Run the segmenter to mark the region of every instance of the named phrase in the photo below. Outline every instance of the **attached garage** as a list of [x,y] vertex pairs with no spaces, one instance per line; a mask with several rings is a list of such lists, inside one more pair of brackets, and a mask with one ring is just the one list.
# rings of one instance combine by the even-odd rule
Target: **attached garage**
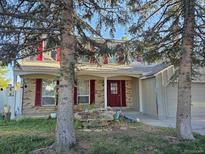
[[[141,78],[140,102],[142,108],[141,111],[145,114],[153,116],[158,118],[159,119],[173,118],[176,117],[177,105],[177,95],[178,91],[177,87],[177,83],[172,81],[171,79],[174,74],[175,70],[173,66],[170,66],[158,72],[151,76],[148,76]],[[194,117],[205,116],[205,68],[204,71],[200,70],[201,74],[200,78],[195,79],[192,83],[192,117]]]
[[[195,117],[205,115],[205,83],[199,82],[197,83],[193,83],[192,86],[192,116]],[[166,103],[167,117],[174,117],[176,116],[177,102],[177,92],[178,92],[177,88],[177,84],[176,83],[174,84],[169,84],[166,89],[167,97]]]
[[157,111],[156,96],[157,98],[156,93],[156,82],[155,78],[150,78],[142,80],[141,81],[141,88],[142,86],[141,95],[141,99],[143,102],[142,106],[143,110],[143,113],[147,115],[154,116],[152,117],[157,117],[158,115],[157,116]]

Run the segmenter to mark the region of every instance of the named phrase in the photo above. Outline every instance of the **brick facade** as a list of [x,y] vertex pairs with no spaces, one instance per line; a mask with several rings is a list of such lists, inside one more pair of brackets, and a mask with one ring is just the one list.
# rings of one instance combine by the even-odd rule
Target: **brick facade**
[[97,107],[104,107],[104,81],[102,80],[96,80],[96,95],[95,93],[96,97],[95,96],[96,99],[95,103]]
[[[95,100],[96,107],[104,107],[104,81],[102,80],[96,80],[96,102]],[[134,105],[134,103],[132,97],[132,80],[127,80],[125,81],[126,93],[126,103],[127,107],[133,107]]]
[[[24,78],[24,82],[26,83],[27,87],[28,88],[24,88],[23,103],[23,115],[47,115],[51,113],[56,111],[56,107],[54,106],[38,106],[38,107],[34,105],[35,101],[35,87],[36,79],[34,79]],[[104,107],[104,81],[102,80],[96,80],[95,89],[95,107]],[[132,89],[132,80],[127,80],[125,81],[126,89],[126,107],[130,108],[134,106],[134,104],[132,96],[133,96]]]
[[36,84],[35,86],[36,80],[37,79],[34,79],[24,78],[24,81],[27,86],[28,87],[24,88],[23,101],[22,109],[23,115],[47,115],[51,113],[56,111],[56,107],[54,106],[39,106],[35,107],[35,92]]
[[132,97],[132,80],[127,80],[125,81],[126,95],[126,106],[129,107],[133,107],[134,105],[134,103]]

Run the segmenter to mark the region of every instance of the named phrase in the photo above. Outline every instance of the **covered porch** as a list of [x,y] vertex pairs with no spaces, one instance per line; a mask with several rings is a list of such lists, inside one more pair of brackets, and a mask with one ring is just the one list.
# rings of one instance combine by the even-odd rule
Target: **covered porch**
[[[133,71],[131,66],[125,65],[110,65],[103,66],[89,65],[83,65],[79,66],[79,71],[76,72],[77,80],[81,82],[84,82],[93,81],[88,83],[86,88],[90,90],[86,92],[90,94],[90,100],[94,100],[94,102],[90,101],[89,100],[90,104],[95,104],[96,107],[106,108],[111,107],[114,109],[123,109],[127,110],[130,109],[135,111],[139,111],[140,106],[139,101],[140,103],[139,93],[140,95],[139,79],[141,75],[142,77],[143,72],[141,71]],[[77,89],[82,88],[79,84]],[[77,95],[81,95],[79,90]],[[82,104],[79,101],[78,104]]]
[[[134,77],[126,76],[111,76],[113,77],[107,76],[102,77],[91,75],[81,75],[79,76],[78,77],[78,82],[76,90],[77,92],[77,103],[75,104],[82,105],[95,105],[93,106],[107,109],[105,108],[111,107],[116,109],[120,108],[121,109],[131,109],[137,111],[139,110],[139,79]],[[87,95],[87,99],[81,97],[86,97]]]
[[[137,111],[143,112],[145,108],[143,110],[143,101],[142,96],[148,95],[148,91],[143,91],[143,87],[142,76],[147,75],[153,74],[153,72],[157,72],[163,68],[157,65],[155,66],[147,66],[139,64],[133,65],[104,65],[100,66],[94,65],[78,65],[78,69],[76,69],[76,84],[73,89],[74,103],[74,108],[78,108],[80,106],[87,107],[106,108],[110,107],[114,109]],[[15,69],[15,75],[20,75],[23,80],[23,85],[22,108],[22,114],[34,114],[38,115],[43,114],[48,114],[56,111],[57,102],[58,98],[58,92],[57,88],[59,83],[59,65],[56,65],[56,67],[51,67],[47,66],[41,67],[35,66],[25,65],[21,67],[23,69]]]

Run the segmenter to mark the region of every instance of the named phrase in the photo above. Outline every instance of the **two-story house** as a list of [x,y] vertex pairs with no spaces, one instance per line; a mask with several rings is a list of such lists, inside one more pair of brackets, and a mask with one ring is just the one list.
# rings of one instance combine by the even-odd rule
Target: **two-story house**
[[[177,91],[175,83],[171,84],[169,79],[171,78],[175,71],[174,66],[166,66],[162,64],[151,64],[153,65],[144,64],[139,57],[134,58],[130,64],[123,64],[122,57],[119,58],[120,54],[111,57],[102,55],[101,60],[102,65],[98,66],[93,58],[79,57],[79,63],[76,70],[77,82],[74,92],[73,98],[74,96],[75,107],[81,105],[91,105],[104,108],[111,107],[114,109],[120,109],[131,110],[144,113],[158,118],[175,117],[176,109],[176,101],[177,95],[174,93]],[[58,86],[59,82],[58,79],[60,75],[59,71],[60,65],[59,66],[60,58],[60,49],[58,48],[52,51],[44,53],[40,52],[36,55],[23,59],[20,63],[21,68],[15,68],[14,71],[15,76],[20,76],[22,80],[23,89],[21,105],[22,107],[22,114],[28,116],[48,115],[52,112],[55,112],[58,98]],[[193,112],[197,115],[205,114],[200,110],[205,108],[205,95],[201,95],[199,101],[197,96],[194,101],[197,107]],[[39,51],[44,47],[44,43],[42,43]],[[121,41],[114,40],[115,43],[120,43]],[[200,88],[203,85],[199,85]]]

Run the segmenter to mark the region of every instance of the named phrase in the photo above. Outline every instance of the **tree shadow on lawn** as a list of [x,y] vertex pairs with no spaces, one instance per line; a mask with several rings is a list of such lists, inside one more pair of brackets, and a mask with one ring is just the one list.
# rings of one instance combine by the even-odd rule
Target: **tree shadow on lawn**
[[[205,137],[195,134],[196,140],[194,141],[179,141],[176,137],[175,131],[174,129],[149,126],[142,123],[130,123],[119,121],[117,122],[112,122],[112,124],[106,127],[100,128],[92,128],[76,129],[76,133],[77,143],[71,150],[70,154],[125,154],[148,153],[205,153]],[[45,147],[48,147],[53,144],[54,140],[55,120],[42,119],[32,120],[31,121],[27,119],[27,120],[20,121],[3,124],[0,121],[0,154],[16,154],[26,154],[33,150]],[[46,148],[45,151],[41,151],[41,153],[46,153]]]

